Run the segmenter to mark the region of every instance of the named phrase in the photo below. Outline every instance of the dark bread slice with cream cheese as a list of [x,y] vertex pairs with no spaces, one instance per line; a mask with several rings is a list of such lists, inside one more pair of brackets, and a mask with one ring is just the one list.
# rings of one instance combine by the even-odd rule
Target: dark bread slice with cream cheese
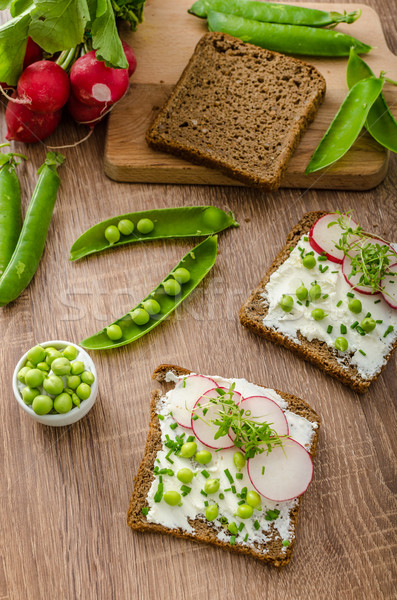
[[[157,390],[152,392],[150,425],[144,455],[136,477],[127,517],[127,523],[133,530],[142,531],[150,531],[167,534],[186,539],[211,544],[230,551],[250,556],[277,567],[283,567],[290,561],[294,547],[299,510],[301,505],[302,496],[298,498],[297,506],[293,507],[290,514],[292,539],[290,544],[286,549],[282,544],[282,540],[276,530],[272,528],[270,537],[265,545],[256,544],[254,548],[242,545],[237,542],[233,545],[218,539],[217,535],[219,530],[214,524],[204,519],[197,518],[189,521],[194,530],[193,534],[180,529],[171,529],[160,524],[149,522],[142,512],[143,508],[148,506],[147,497],[154,478],[153,471],[157,453],[162,448],[160,424],[157,411],[157,405],[163,393]],[[319,431],[321,421],[318,415],[307,403],[293,395],[275,390],[288,404],[288,410],[318,425],[314,432],[309,452],[313,458],[316,453]],[[174,365],[162,364],[154,372],[152,378],[165,385],[166,392],[174,386],[174,383],[167,383],[166,374],[171,371],[178,376],[191,374],[190,370]]]
[[150,147],[176,155],[192,162],[220,170],[229,176],[249,185],[275,191],[280,185],[282,174],[299,142],[300,137],[314,117],[325,95],[325,80],[315,67],[297,59],[251,45],[223,33],[208,33],[201,38],[190,60],[167,102],[160,111],[146,134],[146,140]]
[[308,233],[315,222],[322,216],[329,213],[320,211],[306,213],[298,223],[289,233],[285,245],[278,254],[264,277],[241,308],[239,314],[241,324],[269,340],[290,349],[305,360],[312,363],[327,373],[359,393],[365,393],[372,382],[376,381],[385,367],[390,357],[397,346],[397,339],[389,353],[385,358],[386,362],[372,378],[366,379],[361,376],[355,365],[351,363],[348,353],[342,362],[337,350],[329,346],[326,342],[315,339],[309,341],[298,332],[299,344],[275,329],[264,324],[263,320],[268,311],[268,304],[262,296],[271,276],[286,260],[303,235]]

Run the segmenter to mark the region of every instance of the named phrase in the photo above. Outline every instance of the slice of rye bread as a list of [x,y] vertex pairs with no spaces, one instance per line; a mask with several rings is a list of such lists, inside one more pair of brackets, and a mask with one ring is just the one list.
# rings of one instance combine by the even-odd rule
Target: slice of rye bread
[[150,147],[176,155],[192,162],[221,170],[229,176],[249,185],[275,191],[280,185],[281,176],[305,129],[313,119],[324,97],[326,85],[323,77],[316,68],[297,59],[251,45],[223,33],[208,33],[202,37],[172,94],[153,122],[146,135],[146,140]]
[[240,320],[243,325],[258,334],[293,351],[305,360],[312,363],[327,373],[359,393],[365,393],[372,382],[376,381],[385,367],[391,355],[397,346],[397,339],[386,358],[386,362],[378,372],[370,379],[363,378],[358,372],[356,366],[351,363],[349,354],[342,362],[336,349],[332,348],[322,341],[316,339],[309,341],[298,332],[299,344],[275,329],[264,325],[263,320],[268,311],[268,303],[262,296],[272,273],[276,271],[289,256],[292,248],[296,246],[302,236],[310,231],[312,225],[322,216],[329,213],[321,211],[306,213],[298,223],[289,233],[285,245],[276,257],[271,266],[264,277],[241,308],[239,314]]
[[[146,499],[154,477],[153,470],[157,453],[162,447],[160,426],[157,411],[157,404],[163,394],[158,390],[152,392],[150,425],[143,459],[137,473],[128,512],[127,523],[133,530],[158,532],[199,542],[208,543],[233,552],[248,555],[277,567],[283,567],[290,561],[294,547],[298,515],[302,499],[302,496],[298,498],[298,503],[291,511],[290,516],[293,535],[290,545],[286,549],[282,544],[282,539],[273,527],[270,540],[264,545],[256,544],[254,548],[249,548],[239,544],[232,545],[218,539],[217,534],[219,530],[214,524],[199,518],[188,520],[195,531],[194,535],[181,529],[171,529],[162,525],[148,522],[141,509],[148,506]],[[296,396],[275,390],[288,404],[288,410],[318,424],[314,434],[309,454],[314,457],[316,452],[321,421],[318,415],[307,403]],[[153,374],[153,379],[166,384],[166,375],[170,370],[177,375],[189,375],[192,371],[175,365],[163,364],[156,368]],[[174,384],[167,385],[169,390]]]

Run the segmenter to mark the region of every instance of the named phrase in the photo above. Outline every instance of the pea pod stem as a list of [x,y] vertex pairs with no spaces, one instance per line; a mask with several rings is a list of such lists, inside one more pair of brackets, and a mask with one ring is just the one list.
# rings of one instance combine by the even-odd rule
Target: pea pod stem
[[[144,298],[141,303],[110,325],[117,325],[121,328],[123,335],[121,339],[113,341],[107,335],[106,328],[79,343],[84,348],[94,350],[110,349],[126,345],[140,338],[166,319],[199,284],[215,264],[217,253],[217,235],[207,238],[186,254],[183,258],[157,287]],[[131,313],[142,305],[146,300],[156,300],[161,308],[159,313],[151,316],[150,320],[145,325],[138,325],[131,319]],[[188,269],[190,276],[190,280],[182,285],[181,293],[177,296],[170,296],[165,293],[163,284],[171,278],[174,271],[180,268]]]
[[38,171],[39,177],[28,208],[23,226],[16,246],[9,263],[0,281],[0,306],[4,306],[18,297],[30,282],[36,271],[41,258],[60,182],[56,169],[63,163],[64,159],[62,155],[51,152],[47,154],[45,162]]
[[274,51],[297,55],[328,56],[336,57],[349,56],[350,49],[353,45],[358,53],[367,53],[371,50],[370,46],[365,44],[351,36],[334,30],[309,27],[305,26],[278,24],[261,22],[229,14],[225,14],[214,11],[208,11],[208,27],[210,31],[226,33],[249,43]]

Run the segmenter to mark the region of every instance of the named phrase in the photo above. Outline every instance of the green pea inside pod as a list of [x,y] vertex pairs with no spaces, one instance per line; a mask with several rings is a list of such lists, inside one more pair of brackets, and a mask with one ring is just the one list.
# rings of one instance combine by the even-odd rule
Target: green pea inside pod
[[149,299],[142,302],[142,306],[145,311],[151,316],[158,314],[161,310],[161,307],[159,303],[154,299]]
[[134,230],[134,223],[129,219],[124,219],[120,220],[117,226],[119,230],[122,235],[127,236],[132,234]]
[[153,221],[147,218],[143,218],[138,221],[137,226],[137,230],[142,234],[148,234],[152,232],[154,228],[154,224]]
[[135,310],[131,311],[130,315],[132,320],[138,325],[144,325],[149,322],[150,318],[149,314],[145,309],[141,308],[136,308]]
[[123,335],[122,330],[120,326],[116,324],[113,324],[106,328],[106,331],[108,338],[114,341],[121,339]]
[[177,269],[176,269],[172,274],[176,281],[181,284],[184,284],[190,281],[191,276],[189,271],[186,269],[181,267]]
[[181,290],[181,286],[177,280],[171,278],[165,281],[164,280],[163,286],[165,293],[170,296],[176,296],[180,294]]
[[120,240],[120,233],[119,229],[115,226],[114,225],[110,225],[105,229],[105,233],[104,234],[107,241],[112,245],[116,243]]

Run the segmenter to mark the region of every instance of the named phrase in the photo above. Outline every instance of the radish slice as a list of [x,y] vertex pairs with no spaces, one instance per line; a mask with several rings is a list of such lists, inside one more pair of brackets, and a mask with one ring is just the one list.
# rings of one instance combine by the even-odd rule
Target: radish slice
[[216,387],[216,382],[210,378],[200,375],[189,375],[178,382],[174,389],[170,395],[170,404],[173,418],[182,426],[191,430],[191,419],[193,407],[206,391],[210,388]]
[[293,499],[303,494],[307,489],[312,479],[313,473],[313,463],[310,455],[301,444],[292,439],[288,439],[283,443],[283,447],[275,447],[267,456],[265,452],[257,455],[247,461],[247,468],[249,477],[253,486],[261,495],[270,500],[277,502],[281,502]]
[[[227,392],[228,388],[214,388],[207,391],[196,403],[194,407],[194,413],[199,417],[195,420],[191,419],[191,426],[195,435],[202,444],[214,449],[223,449],[232,448],[234,445],[230,438],[227,434],[217,439],[213,438],[218,429],[213,423],[219,416],[219,410],[216,404],[209,402],[209,398],[217,398],[221,396],[216,389],[221,389]],[[232,398],[236,404],[242,403],[242,395],[234,391]],[[206,410],[204,415],[205,408]]]
[[389,278],[387,273],[385,277],[381,282],[381,286],[383,289],[382,295],[386,303],[393,309],[397,309],[397,263],[393,263],[388,269],[388,273],[395,273],[396,275]]
[[[361,275],[361,273],[359,273],[354,276],[348,277],[352,271],[351,260],[349,256],[345,255],[342,265],[342,271],[345,279],[348,284],[354,289],[358,292],[368,295],[375,295],[380,293],[378,292],[373,292],[372,288],[368,286],[357,285]],[[387,245],[392,251],[392,248],[382,240],[375,238],[368,238],[371,244]],[[359,249],[357,247],[349,249],[349,253],[353,256],[355,256],[359,253]],[[369,243],[365,240],[364,244],[366,245]]]
[[[247,398],[243,399],[240,406],[245,412],[249,410],[249,414],[243,415],[260,423],[269,423],[279,436],[289,435],[289,427],[284,413],[277,403],[270,399],[264,396],[252,396]],[[229,431],[229,436],[234,442],[236,435],[231,428]]]
[[[318,219],[311,228],[308,236],[311,247],[319,254],[324,253],[329,261],[341,264],[343,260],[344,254],[342,250],[338,250],[335,245],[341,237],[343,231],[338,224],[328,227],[329,223],[337,220],[341,216],[335,213],[322,216]],[[359,225],[349,216],[344,215],[346,220],[353,229]],[[351,241],[353,242],[354,238],[352,237]]]

